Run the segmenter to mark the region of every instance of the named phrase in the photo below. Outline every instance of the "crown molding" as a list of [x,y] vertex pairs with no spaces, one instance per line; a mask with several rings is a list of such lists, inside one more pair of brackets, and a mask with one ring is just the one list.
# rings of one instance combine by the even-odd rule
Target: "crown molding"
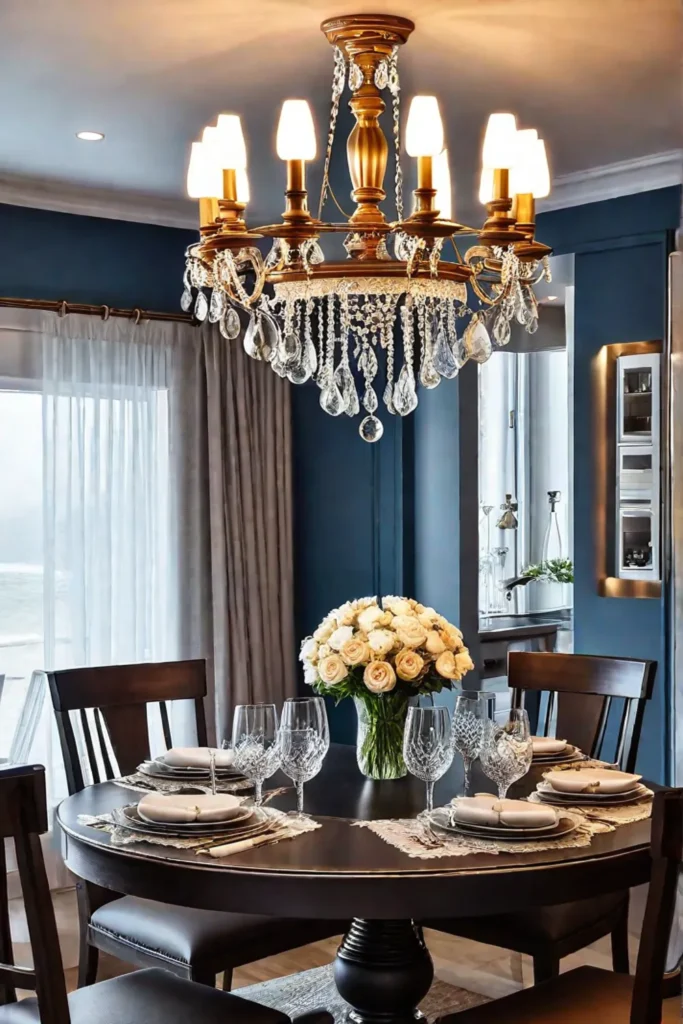
[[595,167],[565,175],[553,179],[551,196],[538,202],[538,212],[567,208],[672,186],[683,183],[683,150],[672,150],[638,158]]
[[191,201],[144,194],[128,191],[80,186],[70,182],[5,173],[0,173],[0,203],[79,215],[159,225],[167,227],[197,229],[197,217],[195,205]]
[[[120,190],[80,186],[70,182],[0,172],[0,203],[79,215],[196,230],[197,220],[195,205],[191,201]],[[553,190],[549,197],[537,203],[539,212],[561,209],[676,185],[683,183],[683,150],[673,150],[559,176],[553,180]]]

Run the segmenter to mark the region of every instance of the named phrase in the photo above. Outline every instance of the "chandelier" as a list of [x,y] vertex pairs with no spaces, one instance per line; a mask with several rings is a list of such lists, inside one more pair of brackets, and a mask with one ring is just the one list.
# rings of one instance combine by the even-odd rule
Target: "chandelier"
[[[188,177],[188,195],[199,200],[200,238],[188,248],[181,308],[218,324],[225,339],[236,340],[244,329],[240,311],[249,315],[242,342],[247,353],[298,385],[313,380],[320,389],[320,406],[331,415],[363,415],[358,432],[368,442],[378,441],[385,429],[377,413],[381,403],[391,415],[408,416],[418,405],[417,385],[431,390],[444,378],[454,378],[469,358],[481,363],[509,341],[514,320],[532,334],[538,327],[538,304],[532,287],[542,278],[549,280],[549,248],[535,239],[535,199],[549,194],[549,176],[544,144],[534,129],[518,130],[514,115],[494,112],[489,119],[483,144],[480,198],[488,213],[482,228],[474,229],[452,219],[448,158],[437,98],[416,95],[410,105],[405,142],[406,152],[418,162],[412,213],[404,212],[398,52],[415,27],[408,19],[381,15],[358,15],[329,19],[320,26],[334,49],[331,110],[317,217],[309,211],[305,164],[316,157],[316,137],[310,109],[305,100],[287,100],[283,105],[277,133],[277,154],[286,164],[285,209],[280,223],[249,229],[244,218],[249,199],[246,152],[239,116],[223,113],[192,147]],[[346,142],[354,211],[341,222],[323,221],[323,208],[333,195],[329,175],[340,102],[346,87],[356,122]],[[390,145],[379,119],[389,103],[393,125],[395,218],[388,220],[383,208]],[[346,260],[326,260],[320,240],[336,233],[342,236]],[[273,240],[265,259],[256,243],[265,237]],[[475,240],[461,255],[458,235]]]

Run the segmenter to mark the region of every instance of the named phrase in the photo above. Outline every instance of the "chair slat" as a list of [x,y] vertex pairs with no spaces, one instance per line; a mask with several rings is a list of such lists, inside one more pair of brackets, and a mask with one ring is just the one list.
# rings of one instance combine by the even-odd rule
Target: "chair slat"
[[102,712],[100,708],[94,708],[94,715],[95,723],[106,779],[112,779],[116,776],[109,755],[108,745],[107,745],[102,717]]
[[173,745],[170,726],[167,703],[165,701],[161,701],[159,705],[160,713],[165,746],[168,751]]
[[97,784],[101,781],[98,762],[95,751],[90,729],[90,724],[85,709],[80,709],[79,714],[82,735],[85,743],[91,775],[92,781]]
[[13,953],[8,904],[6,853],[4,840],[0,838],[0,1006],[16,1000],[15,981],[7,974],[13,967]]

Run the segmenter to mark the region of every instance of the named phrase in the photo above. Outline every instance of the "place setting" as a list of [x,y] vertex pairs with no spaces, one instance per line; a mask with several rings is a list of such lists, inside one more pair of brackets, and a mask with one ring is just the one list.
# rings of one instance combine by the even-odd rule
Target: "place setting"
[[578,767],[573,770],[545,772],[528,800],[532,803],[566,809],[607,825],[615,825],[635,822],[648,817],[654,792],[642,783],[642,776],[612,768]]

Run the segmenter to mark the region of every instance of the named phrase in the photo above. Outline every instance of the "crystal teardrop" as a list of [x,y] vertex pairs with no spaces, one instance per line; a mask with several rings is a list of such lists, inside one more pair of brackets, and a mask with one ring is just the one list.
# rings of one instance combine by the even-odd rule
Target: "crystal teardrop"
[[324,253],[319,243],[314,239],[309,246],[307,256],[309,264],[318,265],[324,262]]
[[388,412],[393,415],[396,413],[393,402],[394,386],[391,381],[388,381],[383,392],[383,401]]
[[320,394],[320,404],[322,409],[329,414],[333,416],[339,416],[344,410],[344,402],[341,394],[336,384],[332,381],[324,387]]
[[434,389],[440,382],[441,378],[434,365],[431,355],[425,353],[420,370],[419,376],[420,384],[427,389]]
[[394,388],[393,399],[393,404],[396,411],[399,415],[404,416],[408,415],[417,407],[418,401],[415,385],[414,377],[408,370],[407,366],[404,365],[401,370],[398,379]]
[[[252,358],[258,360],[262,360],[256,318],[253,314],[250,318],[243,340],[243,347],[246,353]],[[222,334],[227,338],[226,327],[226,317],[221,322],[220,329]]]
[[261,315],[260,320],[261,356],[264,361],[272,361],[274,354],[278,349],[280,341],[280,334],[278,326],[271,316],[267,315]]
[[287,370],[287,376],[291,383],[296,384],[302,384],[309,380],[312,374],[310,366],[305,360],[302,360]]
[[199,290],[194,307],[194,316],[198,321],[202,322],[206,319],[208,312],[208,302],[206,296],[203,291]]
[[185,312],[189,312],[192,305],[192,293],[190,289],[186,287],[182,294],[180,302],[181,309]]
[[359,426],[359,433],[362,439],[369,443],[373,443],[381,439],[383,435],[384,429],[383,425],[379,419],[373,415],[369,415],[362,420]]
[[504,316],[502,312],[499,312],[495,320],[493,328],[493,335],[494,339],[499,346],[503,347],[509,343],[511,335],[511,329],[509,320]]
[[441,325],[437,332],[437,338],[433,356],[433,365],[437,372],[443,377],[447,379],[452,379],[458,374],[458,367],[454,357],[453,352],[449,344],[445,328]]
[[224,313],[225,305],[225,294],[215,287],[212,293],[209,308],[208,318],[210,322],[214,323],[219,321]]
[[468,357],[479,363],[486,362],[490,357],[492,353],[492,346],[490,337],[486,328],[481,320],[473,319],[466,329],[463,341]]
[[377,394],[371,386],[367,385],[363,397],[363,405],[367,412],[372,413],[376,411],[378,404]]
[[[234,308],[230,307],[225,314],[223,321],[224,325],[224,336],[229,340],[234,340],[239,336],[241,329],[241,323],[238,315]],[[257,318],[257,319],[260,324],[260,318]]]

